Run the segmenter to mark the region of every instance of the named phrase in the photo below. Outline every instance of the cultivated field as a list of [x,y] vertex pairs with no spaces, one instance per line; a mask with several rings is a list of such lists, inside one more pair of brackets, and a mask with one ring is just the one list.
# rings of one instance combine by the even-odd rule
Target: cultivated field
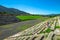
[[22,21],[33,20],[39,19],[40,20],[45,20],[49,18],[47,16],[47,18],[42,16],[34,15],[35,16],[31,15],[26,16],[28,15],[24,16],[15,16]]

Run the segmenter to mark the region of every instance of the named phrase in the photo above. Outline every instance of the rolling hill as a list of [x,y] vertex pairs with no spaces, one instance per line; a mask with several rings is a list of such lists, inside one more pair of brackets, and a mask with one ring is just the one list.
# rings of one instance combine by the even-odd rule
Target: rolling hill
[[13,8],[8,8],[1,5],[0,6],[0,12],[6,12],[8,14],[19,15],[31,15],[28,13],[23,11]]

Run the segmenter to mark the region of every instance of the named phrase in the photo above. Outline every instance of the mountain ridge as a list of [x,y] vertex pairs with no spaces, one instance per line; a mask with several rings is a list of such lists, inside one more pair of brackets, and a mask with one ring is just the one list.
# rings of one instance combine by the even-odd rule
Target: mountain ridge
[[26,12],[13,8],[8,8],[0,5],[0,12],[7,12],[9,14],[20,15],[29,15],[31,14]]

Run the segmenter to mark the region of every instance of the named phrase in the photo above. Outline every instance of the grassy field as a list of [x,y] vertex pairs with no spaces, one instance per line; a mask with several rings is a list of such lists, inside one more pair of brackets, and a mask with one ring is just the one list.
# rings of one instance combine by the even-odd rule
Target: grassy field
[[23,21],[32,20],[42,18],[42,16],[35,16],[29,15],[31,16],[16,16],[17,18]]

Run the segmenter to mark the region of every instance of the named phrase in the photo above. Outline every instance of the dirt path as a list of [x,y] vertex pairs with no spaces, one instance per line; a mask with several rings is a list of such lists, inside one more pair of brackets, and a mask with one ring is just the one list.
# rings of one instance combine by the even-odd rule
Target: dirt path
[[27,21],[15,23],[6,25],[4,25],[4,28],[6,26],[10,26],[10,29],[2,28],[3,26],[0,26],[0,31],[2,31],[2,34],[0,34],[0,38],[1,40],[9,36],[17,33],[18,32],[20,31],[13,31],[18,27],[20,27],[24,25],[29,25],[29,23],[31,27],[32,26],[36,24],[42,22],[39,20],[29,20],[31,21]]

